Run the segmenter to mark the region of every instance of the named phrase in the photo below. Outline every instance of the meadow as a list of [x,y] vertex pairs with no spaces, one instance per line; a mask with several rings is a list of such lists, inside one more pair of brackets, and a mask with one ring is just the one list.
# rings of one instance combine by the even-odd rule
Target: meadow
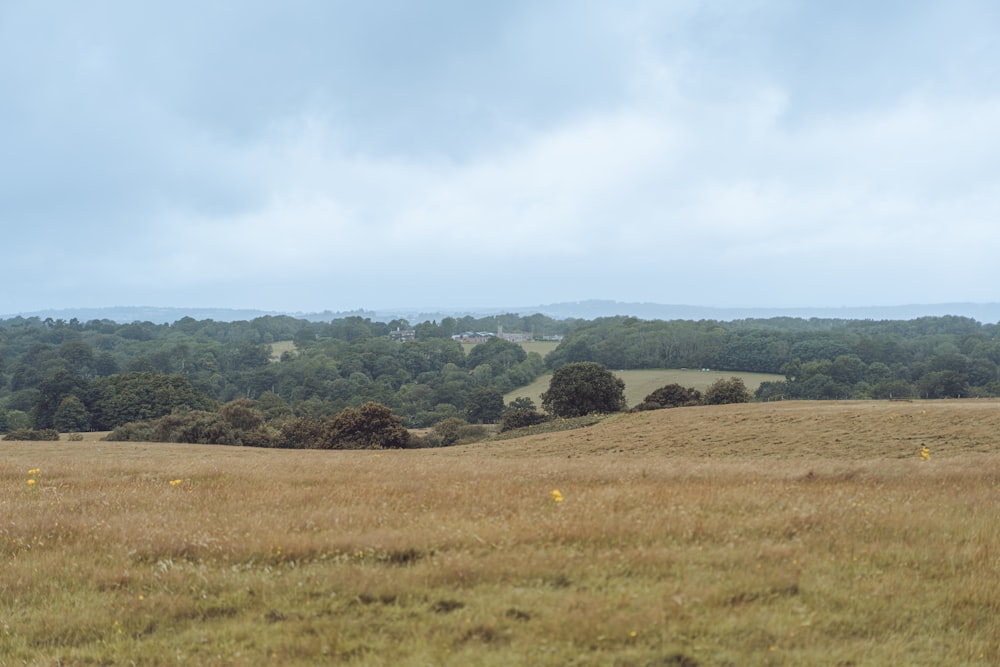
[[999,401],[912,402],[781,403],[695,407],[612,416],[588,428],[435,450],[367,451],[284,451],[201,445],[87,442],[0,442],[0,665],[165,665],[343,664],[350,665],[994,665],[1000,663],[1000,472]]
[[[760,373],[732,372],[692,369],[642,369],[640,370],[613,370],[614,374],[625,382],[625,396],[627,405],[634,406],[640,403],[653,391],[669,384],[679,384],[685,387],[691,387],[703,392],[715,381],[736,376],[741,378],[752,393],[764,381],[783,381],[785,376]],[[541,406],[541,394],[548,389],[552,377],[552,373],[546,373],[527,386],[513,390],[504,396],[505,404],[519,397],[527,397],[534,401],[537,406]]]

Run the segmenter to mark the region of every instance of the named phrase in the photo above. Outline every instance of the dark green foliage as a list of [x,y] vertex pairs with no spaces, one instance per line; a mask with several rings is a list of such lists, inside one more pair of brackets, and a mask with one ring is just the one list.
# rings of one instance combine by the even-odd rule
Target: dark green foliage
[[299,418],[288,421],[282,427],[279,439],[280,446],[291,448],[347,449],[370,449],[403,448],[409,444],[409,432],[403,427],[402,422],[388,407],[369,401],[359,408],[345,408],[333,419]]
[[140,441],[272,447],[280,446],[278,434],[260,425],[245,429],[237,428],[219,412],[192,410],[172,413],[153,420],[127,423],[114,429],[106,438],[110,441]]
[[349,449],[372,449],[403,448],[408,444],[409,434],[398,417],[394,416],[388,407],[369,401],[358,409],[346,408],[329,423],[322,448]]
[[59,432],[54,429],[21,429],[12,431],[4,436],[3,440],[8,441],[57,441],[61,438]]
[[495,370],[507,371],[527,359],[527,354],[522,346],[499,338],[491,338],[485,342],[477,345],[469,352],[466,363],[466,367],[471,369],[482,364],[488,364]]
[[447,446],[472,442],[483,438],[487,434],[484,426],[469,423],[463,420],[455,418],[448,418],[435,425],[429,435],[425,437],[421,445],[425,447],[430,446]]
[[501,422],[501,432],[504,432],[536,425],[543,423],[552,418],[533,409],[508,409],[503,414]]
[[625,409],[624,382],[601,365],[593,362],[576,362],[564,365],[554,372],[548,390],[541,395],[543,408],[554,415],[561,417],[575,417],[595,413],[614,413]]
[[281,428],[278,445],[283,448],[299,449],[308,448],[312,449],[321,448],[325,438],[326,425],[324,420],[313,418],[301,417],[287,421]]
[[114,375],[93,382],[94,398],[93,419],[95,430],[108,430],[124,423],[158,418],[179,409],[206,410],[214,407],[211,399],[195,389],[188,379],[180,376],[148,372],[134,372]]
[[222,406],[219,411],[221,417],[234,429],[241,431],[251,431],[262,427],[265,421],[263,413],[256,407],[254,402],[248,399],[238,399]]
[[508,404],[505,410],[536,410],[537,406],[531,398],[526,396],[522,396],[514,399]]
[[[247,430],[234,427],[235,413],[223,421],[239,432],[239,440],[268,444],[293,415],[329,420],[345,409],[372,401],[389,407],[411,427],[429,427],[449,417],[488,421],[496,417],[496,396],[528,384],[546,369],[590,360],[611,368],[696,368],[780,372],[786,381],[763,384],[756,394],[760,400],[980,396],[1000,396],[1000,326],[958,317],[929,317],[906,321],[863,321],[780,318],[734,321],[644,321],[631,317],[557,321],[541,315],[505,316],[445,318],[438,323],[378,322],[358,316],[317,323],[279,315],[232,323],[184,318],[169,326],[140,321],[123,325],[105,319],[85,322],[32,318],[0,319],[0,431],[53,427],[86,430],[105,430],[134,419],[158,418],[179,411],[213,410],[220,403],[258,398],[252,409],[262,413],[265,425]],[[495,331],[499,328],[565,336],[561,345],[545,360],[499,338],[472,348],[468,356],[451,335],[465,331]],[[296,353],[272,360],[270,342],[299,340]],[[418,329],[418,340],[401,343],[388,339],[389,329]],[[163,377],[180,378],[187,386],[172,385]]]
[[738,377],[732,377],[728,380],[720,379],[715,382],[706,390],[703,400],[706,405],[714,405],[740,403],[745,403],[750,401],[752,397],[750,393],[742,379]]
[[84,404],[79,398],[74,395],[68,395],[61,402],[54,415],[54,426],[56,430],[63,432],[86,431],[90,431],[90,415]]
[[635,410],[654,410],[658,409],[698,405],[702,402],[701,392],[693,388],[687,388],[675,383],[660,388],[651,393],[644,398],[643,402],[636,406]]
[[155,440],[161,442],[178,442],[200,444],[242,445],[237,429],[236,431],[219,413],[197,410],[179,412],[164,416],[155,421]]
[[493,387],[476,387],[470,392],[466,402],[466,417],[468,422],[475,423],[491,424],[498,422],[502,416],[504,408],[503,395],[500,390]]

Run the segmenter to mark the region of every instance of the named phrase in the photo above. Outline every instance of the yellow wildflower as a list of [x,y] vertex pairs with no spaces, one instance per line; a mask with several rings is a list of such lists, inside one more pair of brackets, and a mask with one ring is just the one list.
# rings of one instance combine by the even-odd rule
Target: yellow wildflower
[[924,446],[920,451],[920,456],[922,460],[929,460],[930,456],[930,452],[928,447]]
[[172,480],[168,483],[172,486],[177,486],[181,484],[183,480],[179,479],[174,479],[176,480]]
[[36,484],[36,480],[34,479],[28,479],[26,483],[30,486],[32,486]]
[[31,475],[38,475],[40,472],[40,468],[34,468],[29,470],[28,469],[28,474]]
[[554,502],[559,503],[563,502],[563,497],[560,491],[556,489],[551,491],[551,495]]

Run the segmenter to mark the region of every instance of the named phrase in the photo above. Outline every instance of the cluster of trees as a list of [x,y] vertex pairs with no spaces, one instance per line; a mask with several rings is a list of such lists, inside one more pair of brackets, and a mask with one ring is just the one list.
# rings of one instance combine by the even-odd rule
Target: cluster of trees
[[729,322],[705,321],[643,321],[628,317],[604,318],[576,327],[546,360],[551,367],[577,361],[593,361],[611,368],[711,368],[721,370],[783,374],[786,380],[762,385],[756,397],[763,400],[779,398],[824,399],[909,397],[935,398],[1000,395],[1000,326],[947,315],[903,321],[881,321],[778,318]]
[[[65,431],[109,430],[130,421],[152,419],[182,409],[207,411],[240,397],[283,403],[297,415],[315,418],[330,417],[373,401],[389,407],[411,427],[429,426],[449,417],[489,423],[500,419],[504,392],[529,383],[547,369],[539,354],[529,354],[519,345],[495,338],[468,353],[446,333],[463,325],[484,329],[496,321],[466,320],[416,325],[424,336],[403,344],[389,339],[389,331],[410,326],[404,321],[382,323],[351,317],[322,324],[286,317],[265,317],[249,322],[224,323],[183,319],[171,324],[57,321],[17,318],[0,322],[0,432],[29,428],[54,428]],[[274,358],[271,342],[294,341],[280,358]],[[548,320],[540,316],[526,323],[540,327]],[[503,320],[508,328],[525,319],[510,317]]]
[[[542,399],[546,413],[564,416],[622,409],[625,401],[617,396],[617,381],[593,374],[595,368],[702,368],[782,374],[785,380],[761,384],[757,399],[797,398],[810,399],[1000,396],[1000,327],[961,317],[930,317],[907,321],[806,320],[785,318],[735,321],[644,321],[629,317],[556,321],[541,315],[504,315],[486,318],[448,318],[411,325],[403,320],[382,323],[355,316],[319,323],[280,315],[230,323],[184,318],[172,324],[61,321],[17,318],[0,321],[0,432],[49,429],[64,431],[111,430],[133,422],[148,422],[184,412],[199,416],[189,434],[215,432],[218,439],[261,440],[261,429],[240,429],[223,417],[220,408],[239,399],[251,400],[271,430],[261,443],[287,442],[273,439],[289,419],[331,420],[369,404],[384,406],[408,428],[432,426],[443,422],[525,424],[545,417],[532,406],[504,406],[503,395],[553,369],[558,379]],[[500,328],[563,335],[565,339],[544,359],[520,346],[497,338],[466,351],[450,336],[462,332]],[[711,402],[714,398],[683,393],[671,395],[665,390],[648,398],[643,407]],[[396,330],[415,330],[417,339],[399,342],[389,336]],[[564,380],[577,388],[571,401],[560,392]],[[271,344],[283,341],[282,353],[277,357]],[[454,440],[454,433],[440,433],[441,440]],[[161,425],[168,435],[174,427],[167,421]]]
[[214,411],[192,410],[179,411],[153,419],[130,422],[113,430],[107,438],[112,441],[140,441],[177,442],[302,449],[377,449],[404,448],[411,444],[410,433],[388,407],[372,402],[366,403],[358,408],[346,408],[333,417],[294,417],[284,414],[268,419],[261,405],[249,399],[237,399]]

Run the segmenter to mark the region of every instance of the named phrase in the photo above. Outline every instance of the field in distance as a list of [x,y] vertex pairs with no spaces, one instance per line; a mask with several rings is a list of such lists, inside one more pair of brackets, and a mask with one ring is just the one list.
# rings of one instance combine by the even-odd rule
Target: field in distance
[[614,415],[586,429],[441,449],[388,451],[301,451],[145,443],[69,442],[0,443],[0,557],[3,561],[0,664],[242,665],[246,664],[447,665],[987,665],[1000,663],[1000,453],[1000,401],[938,401],[905,403],[780,403],[698,407]]
[[[785,376],[770,374],[738,372],[692,370],[688,369],[649,369],[647,370],[632,370],[612,371],[625,382],[625,395],[628,406],[633,406],[643,401],[645,397],[658,388],[674,383],[687,387],[692,387],[703,392],[714,382],[720,379],[727,379],[734,376],[741,378],[752,393],[764,381],[783,381]],[[504,398],[506,404],[519,397],[531,398],[541,408],[541,394],[548,389],[552,375],[548,373],[538,378],[531,384],[508,393]]]
[[[559,341],[529,341],[517,343],[527,352],[536,352],[544,359],[546,355],[558,347]],[[463,350],[466,354],[479,343],[462,343]]]

